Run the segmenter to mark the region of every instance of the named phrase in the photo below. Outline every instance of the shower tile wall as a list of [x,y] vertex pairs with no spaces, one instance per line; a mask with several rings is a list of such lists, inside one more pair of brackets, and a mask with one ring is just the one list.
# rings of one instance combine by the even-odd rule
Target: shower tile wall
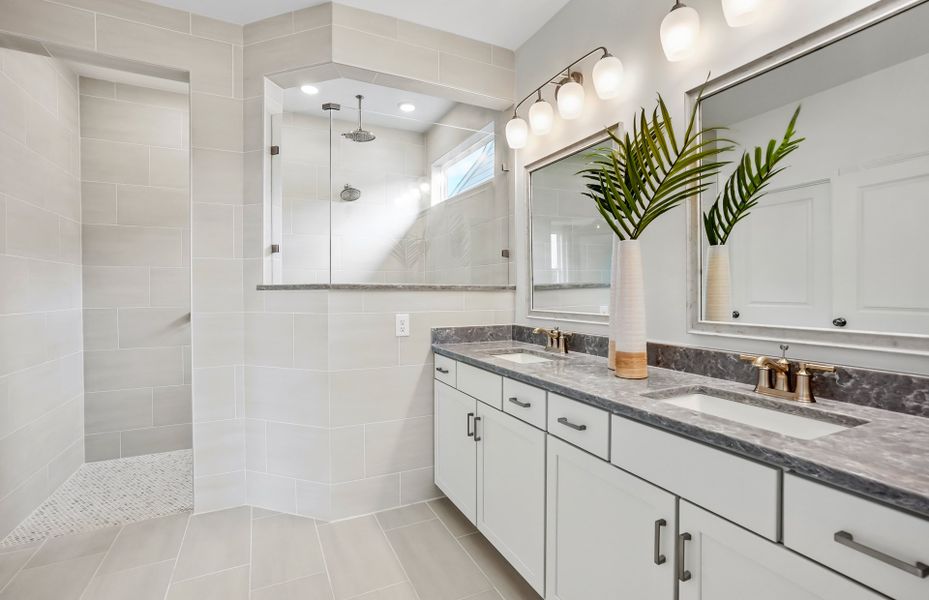
[[[81,77],[80,102],[82,149],[86,459],[92,461],[191,448],[190,328],[190,245],[188,95]],[[218,242],[201,238],[203,244]]]
[[81,206],[79,172],[78,78],[62,63],[34,55],[0,49],[0,539],[73,473],[83,461],[83,410],[81,304]]

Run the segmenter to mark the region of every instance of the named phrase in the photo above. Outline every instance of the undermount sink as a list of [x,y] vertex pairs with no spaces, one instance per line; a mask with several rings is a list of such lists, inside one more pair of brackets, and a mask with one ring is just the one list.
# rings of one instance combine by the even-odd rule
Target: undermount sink
[[664,403],[681,407],[716,417],[800,439],[811,440],[846,430],[855,425],[847,426],[799,415],[753,405],[700,393],[690,393],[663,400]]
[[552,359],[528,352],[522,351],[518,351],[514,352],[508,352],[492,353],[491,356],[497,358],[520,364],[535,364],[539,363],[550,362]]

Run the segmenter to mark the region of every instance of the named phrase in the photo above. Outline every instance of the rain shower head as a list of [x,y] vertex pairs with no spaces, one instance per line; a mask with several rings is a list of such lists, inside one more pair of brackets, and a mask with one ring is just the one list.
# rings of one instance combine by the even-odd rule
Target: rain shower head
[[344,201],[348,202],[352,202],[358,200],[361,196],[361,192],[359,189],[355,188],[349,184],[345,184],[344,188],[340,193],[340,198]]
[[358,115],[359,119],[358,128],[349,132],[342,133],[342,136],[354,142],[368,142],[372,141],[377,137],[372,133],[364,129],[362,119],[362,105],[363,95],[356,95],[358,102]]

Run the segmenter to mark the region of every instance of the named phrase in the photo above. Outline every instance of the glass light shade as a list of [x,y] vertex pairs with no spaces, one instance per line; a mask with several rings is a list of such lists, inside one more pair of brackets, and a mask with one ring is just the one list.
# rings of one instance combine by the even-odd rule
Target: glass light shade
[[551,131],[554,119],[554,110],[550,103],[543,100],[538,100],[531,105],[528,115],[530,126],[533,134],[538,135],[546,135]]
[[506,124],[505,132],[508,145],[512,149],[520,149],[526,146],[528,138],[528,125],[526,121],[518,117],[514,117]]
[[599,98],[604,99],[611,99],[617,97],[620,93],[624,75],[624,68],[622,62],[615,56],[609,55],[602,58],[594,65],[592,73],[594,87]]
[[730,27],[740,27],[752,24],[757,20],[763,0],[722,0],[722,6],[725,18]]
[[583,86],[575,81],[571,81],[560,86],[557,93],[557,98],[558,110],[561,117],[566,120],[572,120],[577,118],[582,114],[585,98],[585,92]]
[[663,49],[668,61],[675,62],[684,60],[693,56],[697,39],[700,29],[700,19],[696,10],[688,6],[680,5],[670,11],[661,23],[660,34]]

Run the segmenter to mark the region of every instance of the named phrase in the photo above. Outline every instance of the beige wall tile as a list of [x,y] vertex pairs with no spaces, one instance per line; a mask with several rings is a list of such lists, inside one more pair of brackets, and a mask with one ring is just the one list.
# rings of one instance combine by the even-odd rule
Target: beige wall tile
[[26,115],[26,143],[28,147],[68,173],[75,174],[77,165],[74,144],[72,143],[73,131],[69,130],[56,118],[57,110],[51,114],[44,108],[31,103],[27,106]]
[[314,29],[246,46],[244,57],[244,95],[248,98],[261,95],[263,91],[263,75],[324,63],[332,59],[331,40],[331,27],[320,27]]
[[287,12],[282,14],[247,24],[244,28],[244,44],[250,44],[288,35],[294,33],[293,16],[293,12]]
[[187,189],[190,185],[190,151],[164,148],[150,148],[150,175],[149,184],[153,186],[180,188]]
[[144,266],[177,267],[182,265],[183,235],[182,230],[156,227],[129,227],[105,225],[85,225],[83,229],[84,233],[83,248],[84,264],[92,266]]
[[194,412],[195,422],[201,422],[231,419],[237,417],[236,408],[235,369],[231,366],[221,366],[223,367],[203,368],[197,369],[193,381],[193,392],[196,404]]
[[187,190],[143,186],[119,185],[117,189],[117,223],[121,225],[132,225],[166,227],[188,227],[190,223],[190,204]]
[[296,500],[295,485],[302,482],[295,481],[293,478],[277,476],[248,470],[247,474],[248,490],[248,504],[253,506],[281,512],[296,512]]
[[190,307],[190,268],[181,268],[154,268],[150,269],[151,293],[150,302],[152,306]]
[[211,476],[197,477],[194,480],[195,511],[199,513],[219,510],[244,505],[246,501],[246,483],[244,470],[231,473]]
[[267,421],[263,420],[245,419],[246,470],[252,471],[267,472]]
[[326,520],[330,519],[330,512],[331,502],[328,484],[296,480],[296,512],[301,515],[314,517],[320,519]]
[[182,360],[182,351],[180,347],[164,348],[125,349],[108,351],[85,351],[85,384],[87,392],[158,386],[179,385],[184,383]]
[[281,367],[292,367],[294,360],[294,319],[292,314],[276,314],[246,313],[245,318],[246,343],[245,360],[247,365]]
[[325,482],[329,481],[329,429],[269,422],[267,426],[267,468],[269,473],[277,475],[312,481]]
[[3,25],[4,29],[50,42],[55,42],[90,49],[94,49],[94,14],[89,12],[65,7],[42,0],[0,0],[0,14],[4,14]]
[[57,215],[30,204],[10,198],[6,200],[6,249],[9,254],[38,258],[51,259],[58,259],[60,252],[59,219]]
[[190,345],[189,308],[182,308],[119,308],[118,314],[119,348],[129,348],[179,346]]
[[365,448],[364,444],[365,430],[364,426],[336,428],[330,431],[331,468],[330,481],[337,483],[359,480],[365,477]]
[[331,489],[331,509],[330,516],[334,519],[375,512],[399,505],[399,474],[394,474],[386,476],[374,477],[358,481],[338,484],[334,484]]
[[510,100],[514,99],[515,93],[515,71],[501,68],[443,52],[439,58],[439,81],[443,84],[484,94],[493,97]]
[[191,425],[186,424],[125,431],[121,432],[121,455],[125,457],[187,449],[192,447]]
[[120,457],[120,434],[117,432],[94,435],[89,435],[85,437],[85,461],[91,462],[114,459]]
[[368,476],[385,474],[431,466],[433,459],[433,417],[427,416],[384,423],[370,424],[365,426],[365,471]]
[[434,470],[431,466],[427,468],[401,472],[401,504],[407,504],[442,497],[444,494],[434,485]]
[[143,145],[86,139],[81,141],[81,164],[82,176],[85,181],[134,184],[139,185],[149,185],[149,149]]
[[240,419],[199,423],[194,426],[194,433],[197,443],[193,453],[198,475],[211,475],[225,473],[245,469],[244,422]]
[[0,131],[8,135],[20,143],[25,143],[26,129],[26,97],[23,91],[6,76],[0,73]]
[[82,230],[81,225],[78,221],[74,221],[64,218],[59,218],[59,229],[60,247],[59,260],[76,265],[80,265],[82,260]]
[[194,203],[211,203],[241,205],[243,194],[242,165],[242,153],[201,149],[197,148],[192,151],[193,178],[192,197]]
[[69,309],[71,310],[53,312],[46,315],[46,327],[50,335],[48,348],[49,358],[55,359],[82,352],[82,311],[78,309]]
[[432,397],[433,375],[431,365],[333,372],[330,376],[330,387],[333,426],[338,426],[385,421],[432,414]]
[[488,44],[407,21],[399,20],[398,25],[398,40],[434,49],[479,61],[488,63],[492,63],[492,46]]
[[81,188],[82,210],[82,223],[91,224],[115,224],[117,220],[116,184],[104,183],[82,182]]
[[191,385],[186,385],[153,388],[153,423],[156,426],[192,423],[191,398]]
[[199,258],[234,258],[234,251],[235,226],[234,221],[234,207],[230,205],[196,203],[193,207],[193,256]]
[[196,14],[191,14],[191,33],[196,36],[239,45],[243,45],[243,27],[239,25],[211,18]]
[[438,51],[385,38],[345,27],[333,26],[333,61],[395,75],[409,77],[420,80],[434,82],[439,80],[439,66]]
[[293,319],[293,355],[294,367],[303,369],[326,370],[328,366],[328,331],[326,315],[318,314],[294,314]]
[[86,96],[81,100],[81,135],[87,138],[123,142],[128,142],[175,148],[185,147],[187,122],[184,112],[131,102]]
[[331,25],[332,21],[332,3],[326,3],[298,10],[294,12],[294,27],[297,32]]
[[329,402],[327,390],[328,376],[325,372],[320,372],[264,367],[246,366],[245,371],[245,411],[248,418],[257,418],[310,426],[324,427],[329,424]]
[[116,84],[112,82],[102,80],[88,77],[79,77],[79,90],[81,95],[84,95],[105,98],[115,98],[115,92]]
[[189,23],[190,13],[139,0],[65,0],[61,3],[129,20],[174,30],[183,33],[189,33]]
[[153,426],[152,415],[152,392],[151,388],[134,389],[89,393],[85,395],[85,430],[87,434],[103,433],[148,427]]
[[84,329],[83,340],[83,347],[87,350],[115,350],[118,346],[117,311],[114,307],[110,309],[83,309],[83,325]]
[[192,325],[192,364],[195,371],[201,368],[239,364],[243,363],[244,325],[242,315],[238,313],[218,314],[214,315],[201,313],[194,311]]
[[275,290],[271,292],[263,292],[265,312],[306,313],[325,315],[327,311],[329,291],[323,290]]
[[149,302],[149,274],[147,268],[137,267],[104,267],[85,266],[83,270],[84,304],[85,308],[113,308],[123,306],[147,306]]
[[0,374],[5,374],[44,362],[48,358],[45,316],[41,314],[33,315],[16,315],[0,316]]
[[[198,93],[192,93],[191,98],[192,145],[198,148],[205,148],[240,152],[243,147],[243,128],[237,124],[243,123],[243,100]],[[230,127],[230,122],[238,125]]]
[[398,22],[396,18],[364,10],[341,4],[333,3],[332,8],[332,21],[334,25],[356,29],[380,36],[391,38],[397,38],[398,28]]
[[185,115],[189,114],[190,104],[189,94],[174,92],[120,83],[116,83],[115,88],[115,98],[121,101],[146,105],[150,107],[159,107],[181,112]]
[[329,316],[329,330],[339,334],[329,340],[330,368],[336,370],[396,366],[398,362],[398,348],[395,333],[395,317],[391,314],[338,314]]
[[231,96],[233,84],[233,73],[231,45],[206,39],[193,37],[155,27],[97,15],[97,51],[160,65],[189,70],[191,74],[191,87],[195,91]]
[[233,312],[242,310],[243,300],[241,292],[243,277],[241,260],[197,258],[193,260],[193,311],[218,312]]

